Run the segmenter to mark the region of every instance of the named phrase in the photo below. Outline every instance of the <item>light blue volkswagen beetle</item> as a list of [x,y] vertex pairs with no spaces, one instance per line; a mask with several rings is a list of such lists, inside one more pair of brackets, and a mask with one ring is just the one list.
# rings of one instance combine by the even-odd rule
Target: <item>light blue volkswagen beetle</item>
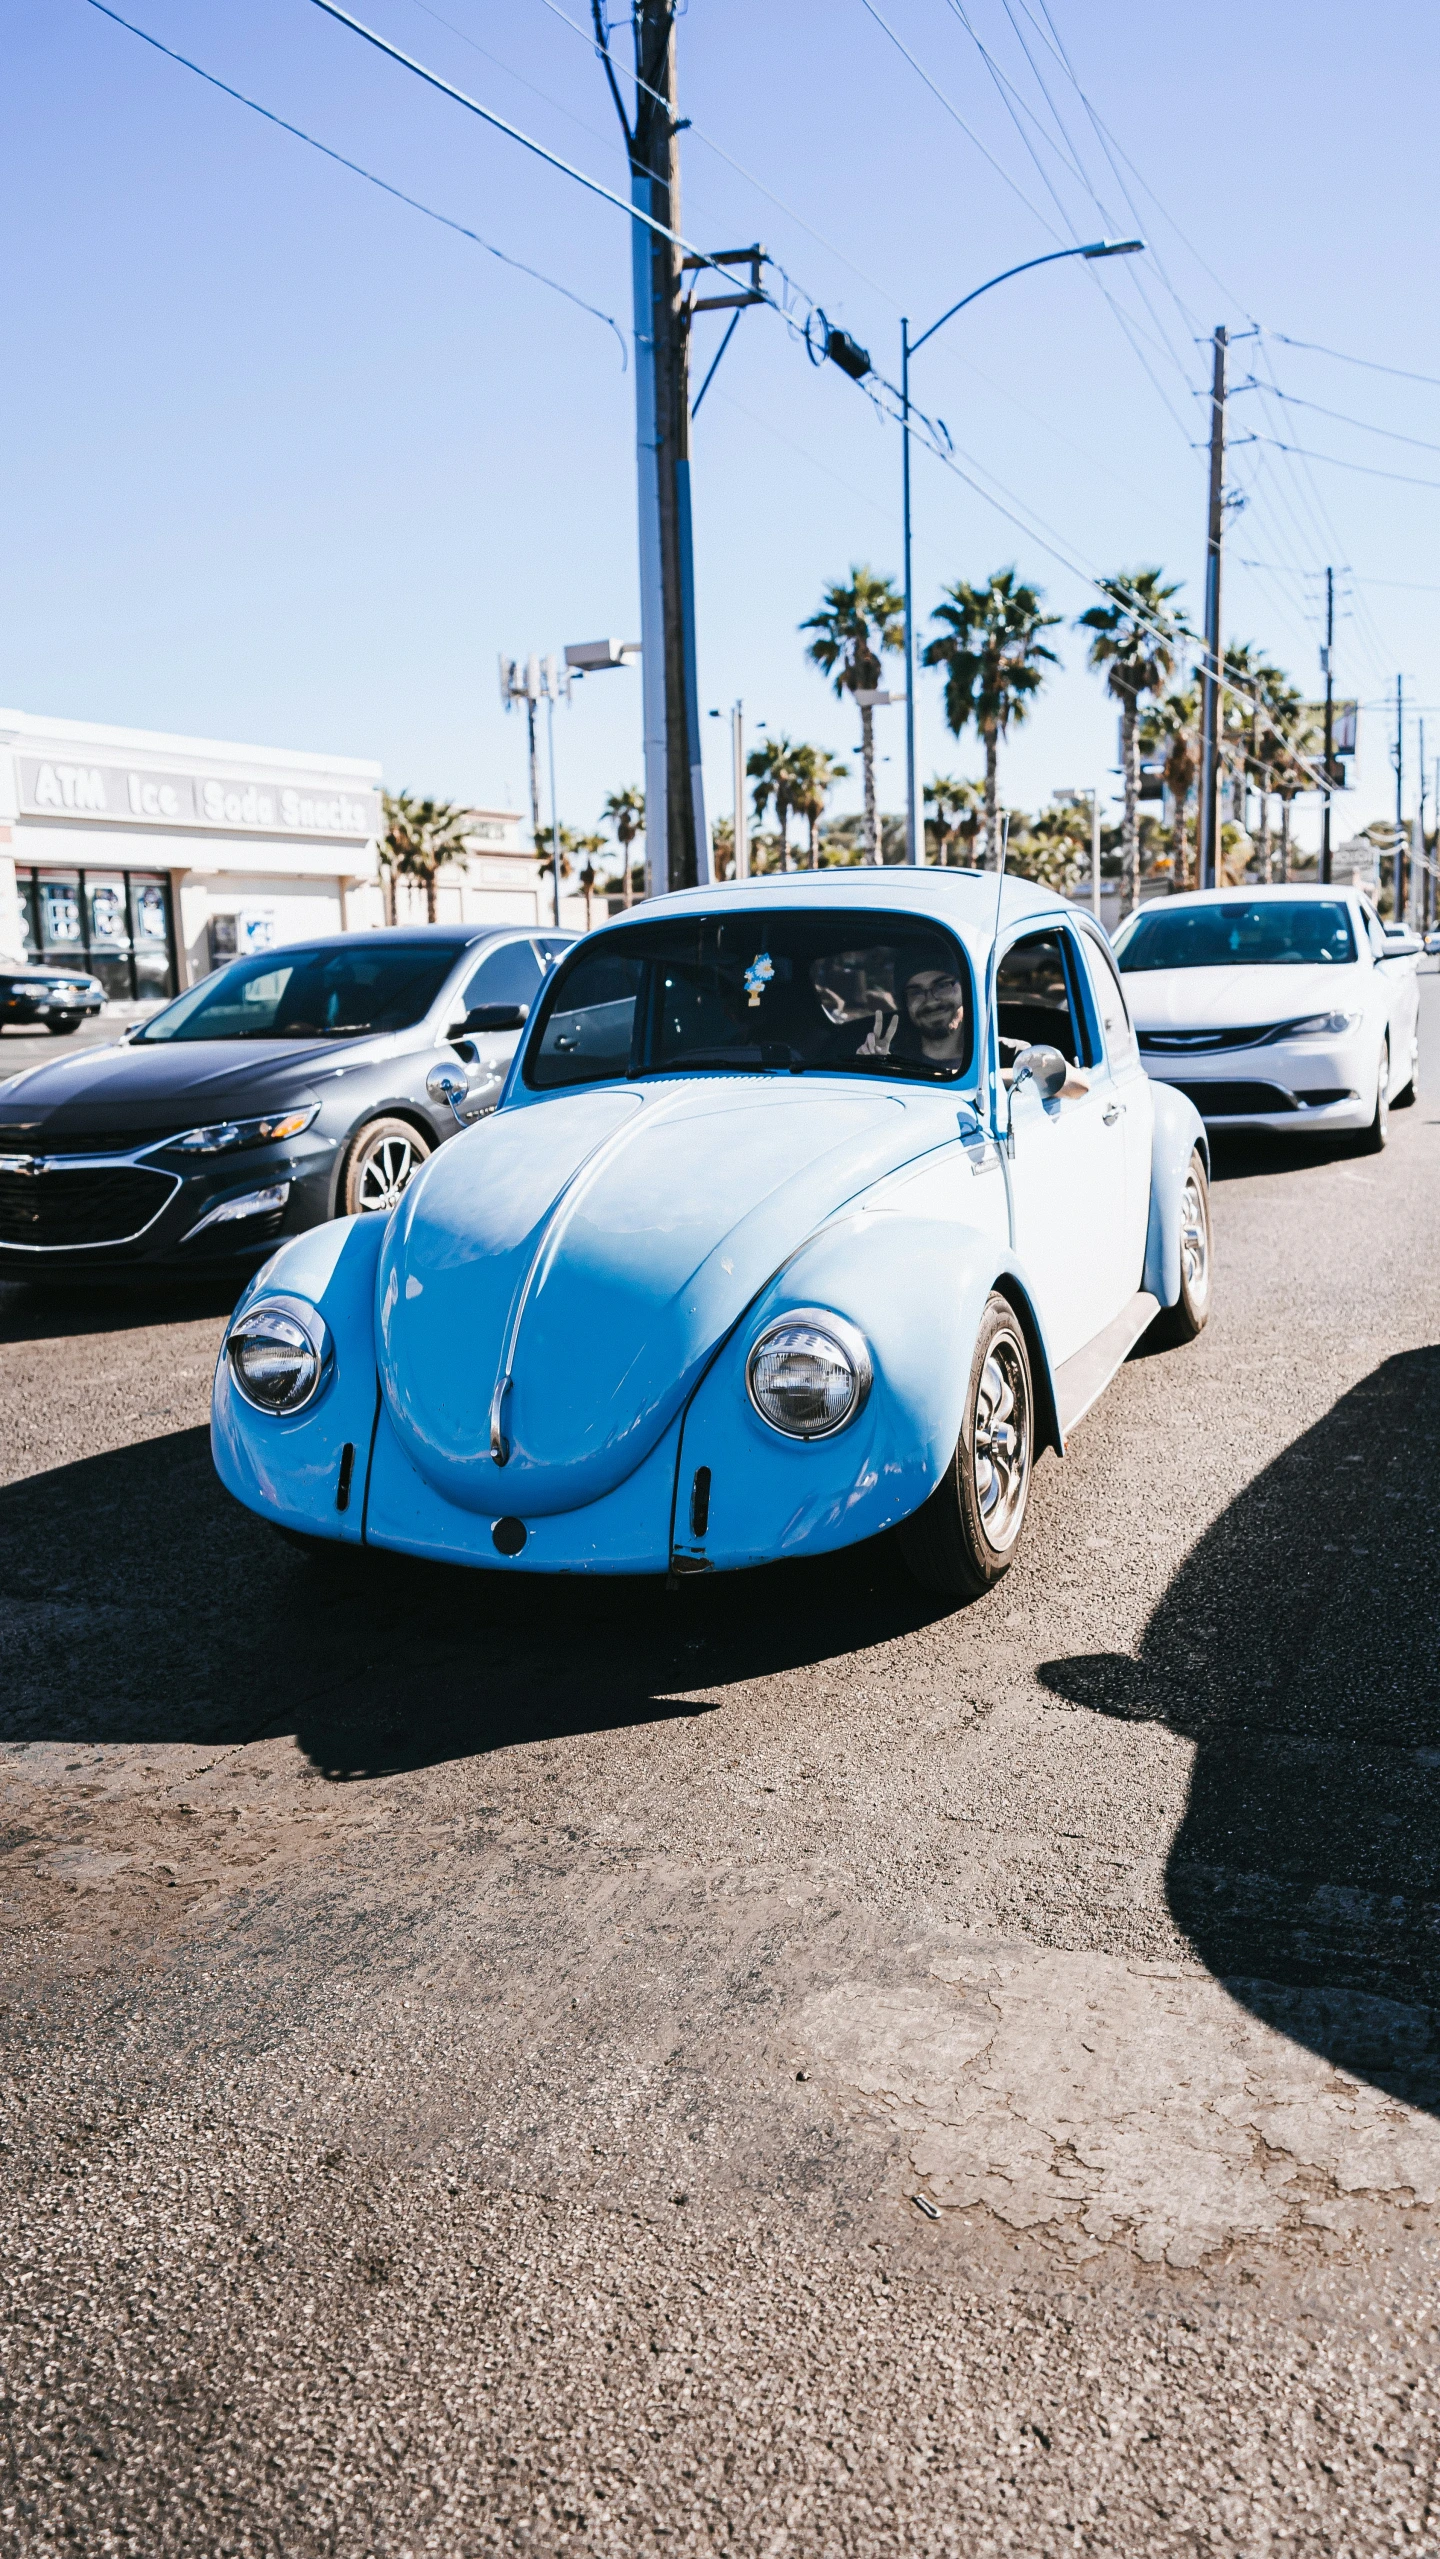
[[551,975],[492,1116],[434,1154],[388,1219],[345,1219],[294,1238],[253,1279],[230,1322],[214,1382],[213,1447],[221,1479],[240,1501],[290,1534],[518,1573],[699,1575],[847,1547],[894,1527],[909,1567],[931,1590],[966,1599],[993,1585],[1016,1553],[1036,1455],[1057,1450],[1147,1327],[1184,1342],[1206,1322],[1211,1276],[1207,1138],[1191,1102],[1145,1075],[1107,941],[1088,917],[1039,889],[974,872],[850,869],[748,882],[657,899],[578,944]]

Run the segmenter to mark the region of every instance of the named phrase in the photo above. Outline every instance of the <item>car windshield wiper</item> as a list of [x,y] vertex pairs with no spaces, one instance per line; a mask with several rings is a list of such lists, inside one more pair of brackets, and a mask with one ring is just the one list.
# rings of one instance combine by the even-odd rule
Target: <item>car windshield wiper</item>
[[740,1044],[688,1049],[649,1067],[630,1070],[632,1075],[680,1072],[692,1067],[733,1067],[741,1069],[787,1069],[793,1072],[804,1072],[807,1063],[800,1051],[783,1042],[765,1042],[751,1045]]

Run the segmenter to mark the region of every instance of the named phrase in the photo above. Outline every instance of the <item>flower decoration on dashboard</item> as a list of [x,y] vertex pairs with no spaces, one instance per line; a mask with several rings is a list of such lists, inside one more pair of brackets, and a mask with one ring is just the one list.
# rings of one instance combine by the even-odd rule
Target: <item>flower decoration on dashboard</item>
[[775,976],[774,963],[767,951],[761,951],[745,968],[743,980],[750,1009],[759,1008],[765,987]]

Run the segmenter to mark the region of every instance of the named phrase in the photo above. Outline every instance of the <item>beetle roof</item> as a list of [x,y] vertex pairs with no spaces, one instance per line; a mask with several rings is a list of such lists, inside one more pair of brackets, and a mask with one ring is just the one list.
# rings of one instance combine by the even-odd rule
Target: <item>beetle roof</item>
[[[842,904],[907,914],[945,925],[975,949],[989,950],[996,911],[995,874],[964,868],[853,866],[763,877],[676,892],[646,902],[628,916],[612,919],[611,932],[699,912],[731,913],[756,908]],[[1006,876],[999,898],[1002,925],[1074,915],[1078,910],[1052,892],[1023,879]]]

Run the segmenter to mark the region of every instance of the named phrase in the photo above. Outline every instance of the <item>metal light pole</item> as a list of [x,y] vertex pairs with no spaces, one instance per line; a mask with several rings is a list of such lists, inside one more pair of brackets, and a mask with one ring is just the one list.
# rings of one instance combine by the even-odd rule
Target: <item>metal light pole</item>
[[748,877],[748,839],[745,800],[745,768],[743,700],[737,699],[732,708],[731,719],[734,803],[733,838],[734,875],[737,880]]
[[524,663],[501,656],[499,663],[501,699],[507,712],[518,702],[526,704],[529,778],[533,840],[538,858],[541,840],[536,712],[541,699],[547,706],[554,923],[558,929],[561,921],[561,858],[556,784],[553,713],[556,698],[570,700],[572,682],[583,676],[637,663],[641,655],[640,644],[609,640],[565,645],[562,671],[553,655],[542,659],[533,653]]
[[1221,688],[1220,634],[1223,521],[1223,476],[1227,332],[1223,326],[1214,330],[1213,347],[1205,605],[1205,643],[1202,667],[1202,737],[1198,803],[1198,871],[1201,890],[1219,886],[1219,739]]
[[1077,257],[1087,261],[1136,254],[1147,245],[1140,239],[1116,242],[1104,240],[1044,254],[999,273],[955,303],[912,342],[908,318],[901,319],[901,403],[904,614],[905,620],[904,659],[906,674],[906,796],[907,862],[915,866],[923,861],[924,842],[917,802],[915,627],[913,601],[911,493],[911,412],[909,390],[910,359],[947,323],[970,304],[1005,281],[1043,265]]

